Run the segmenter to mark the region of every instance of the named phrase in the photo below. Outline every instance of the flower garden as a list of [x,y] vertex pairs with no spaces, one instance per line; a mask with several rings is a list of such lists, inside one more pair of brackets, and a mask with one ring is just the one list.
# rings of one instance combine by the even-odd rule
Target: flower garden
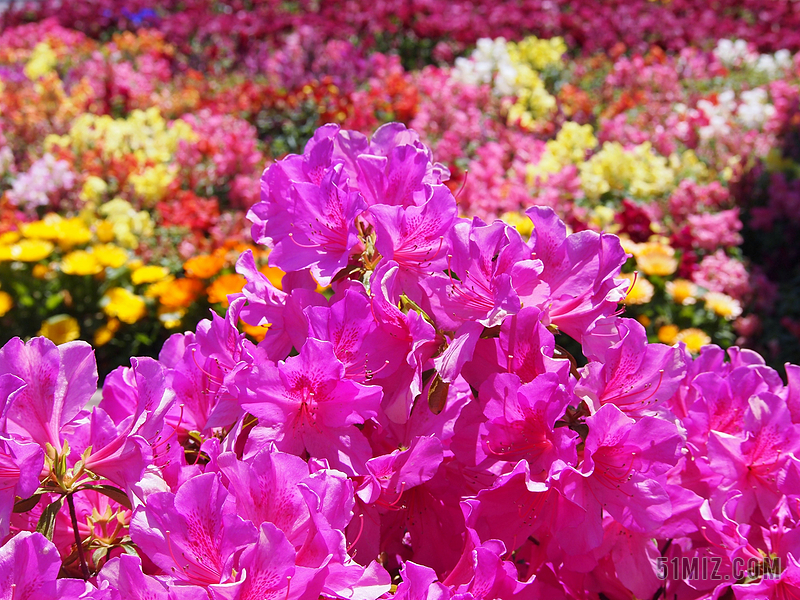
[[800,599],[800,366],[800,229],[800,6],[788,0],[732,0],[711,5],[696,0],[340,1],[211,0],[46,2],[11,2],[0,20],[0,600],[60,598],[210,600],[745,599]]

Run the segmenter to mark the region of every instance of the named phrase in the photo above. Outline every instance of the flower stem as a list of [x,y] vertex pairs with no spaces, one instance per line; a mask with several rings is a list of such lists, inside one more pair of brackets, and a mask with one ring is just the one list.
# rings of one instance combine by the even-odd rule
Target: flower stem
[[88,580],[90,576],[84,553],[83,547],[78,528],[78,522],[72,492],[66,495],[73,529],[79,558],[84,579]]

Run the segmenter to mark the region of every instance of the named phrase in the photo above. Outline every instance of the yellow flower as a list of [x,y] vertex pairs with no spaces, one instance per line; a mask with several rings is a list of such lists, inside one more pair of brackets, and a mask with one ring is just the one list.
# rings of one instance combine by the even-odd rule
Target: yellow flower
[[[607,232],[612,232],[619,229],[619,225],[614,225],[615,213],[613,209],[604,205],[597,205],[591,212],[589,218],[589,224],[598,230],[601,230]],[[625,247],[623,244],[623,250]]]
[[80,328],[77,320],[71,316],[62,314],[54,316],[43,322],[37,335],[46,337],[56,344],[61,344],[75,340],[80,337]]
[[106,344],[112,340],[116,332],[120,329],[120,321],[112,318],[104,325],[97,329],[94,335],[93,340],[94,345],[98,347]]
[[226,308],[229,304],[227,295],[241,292],[243,287],[247,283],[245,278],[238,274],[226,274],[219,277],[211,284],[207,290],[208,297],[210,303],[220,303]]
[[704,346],[711,343],[711,339],[703,330],[696,328],[689,328],[679,332],[676,336],[676,341],[683,341],[689,351],[696,354]]
[[528,183],[532,185],[537,178],[542,182],[546,182],[550,175],[558,172],[568,165],[584,163],[587,151],[597,147],[598,141],[593,134],[592,125],[582,125],[568,120],[560,129],[555,139],[546,142],[545,150],[540,157],[538,162],[527,167],[526,172]]
[[626,296],[622,302],[627,305],[639,305],[648,303],[652,300],[654,293],[654,286],[642,275],[635,276],[631,273],[621,273],[620,278],[628,280],[630,283],[628,291]]
[[679,326],[672,324],[668,324],[659,328],[657,334],[659,342],[669,345],[673,345],[677,342],[677,338],[679,331]]
[[8,245],[16,243],[20,238],[20,234],[16,231],[11,231],[0,234],[0,245]]
[[588,160],[578,165],[582,188],[588,199],[596,201],[605,193],[611,191],[626,192],[637,198],[646,199],[663,195],[671,191],[675,185],[675,173],[668,165],[667,159],[655,153],[649,142],[627,149],[618,142],[605,142],[600,150]]
[[174,276],[171,275],[163,280],[152,284],[148,286],[143,295],[148,298],[155,298],[157,299],[167,292],[169,287],[175,279]]
[[34,48],[29,59],[24,68],[24,74],[31,80],[36,80],[52,71],[57,63],[57,56],[51,47],[46,42],[40,42]]
[[667,293],[676,304],[685,305],[690,305],[695,303],[700,293],[699,288],[693,283],[685,279],[675,279],[677,280],[667,282],[665,287]]
[[103,267],[98,261],[94,253],[83,250],[76,250],[64,256],[59,267],[64,274],[81,276],[98,274],[103,271]]
[[42,264],[37,264],[33,266],[32,273],[33,277],[43,280],[46,279],[53,278],[49,276],[52,274],[51,268],[49,266]]
[[158,315],[159,319],[166,329],[174,329],[180,326],[182,319],[186,312],[186,308],[174,308],[161,306],[158,311]]
[[13,307],[13,300],[11,296],[7,293],[3,291],[0,291],[0,317],[1,317],[8,313]]
[[530,236],[533,230],[533,222],[525,215],[515,211],[507,212],[500,217],[505,223],[517,229],[520,234],[526,237]]
[[651,323],[651,318],[646,315],[638,315],[637,319],[644,327],[648,327]]
[[115,236],[114,229],[114,224],[111,222],[106,220],[102,220],[97,223],[96,229],[96,233],[98,240],[104,243],[108,243],[114,240]]
[[623,236],[619,238],[622,248],[625,252],[627,254],[635,256],[637,254],[640,244],[633,241],[627,236]]
[[59,228],[63,219],[60,215],[53,213],[49,213],[41,220],[20,225],[20,230],[23,236],[34,239],[57,240],[59,236]]
[[131,280],[134,285],[157,282],[166,278],[169,274],[169,270],[164,267],[155,265],[147,265],[135,269],[131,274]]
[[100,304],[106,315],[113,318],[117,318],[121,321],[128,324],[133,324],[145,316],[147,311],[144,299],[140,296],[134,294],[124,288],[116,287],[108,291],[101,300]]
[[175,177],[175,173],[162,163],[155,166],[147,168],[140,174],[133,174],[128,178],[132,184],[137,195],[144,199],[148,204],[152,205],[161,200],[165,195],[170,185]]
[[706,308],[712,311],[718,315],[728,320],[734,319],[742,314],[742,307],[739,301],[725,294],[717,292],[709,292],[705,294],[704,299]]
[[128,252],[124,249],[113,244],[98,244],[93,247],[94,254],[99,263],[107,267],[118,268],[125,264],[128,258]]
[[63,248],[68,248],[73,246],[86,244],[91,241],[92,235],[90,230],[80,218],[64,219],[58,226],[58,243]]
[[638,245],[635,251],[635,258],[638,267],[647,275],[666,276],[673,274],[677,269],[678,265],[678,261],[675,257],[675,250],[670,246],[656,242],[649,242],[647,243]]
[[80,195],[81,199],[87,202],[97,203],[108,190],[108,185],[102,178],[92,175],[87,178],[82,188]]
[[49,256],[55,248],[51,242],[44,240],[34,240],[24,239],[19,242],[10,246],[0,246],[0,261],[6,260],[28,262],[37,262]]

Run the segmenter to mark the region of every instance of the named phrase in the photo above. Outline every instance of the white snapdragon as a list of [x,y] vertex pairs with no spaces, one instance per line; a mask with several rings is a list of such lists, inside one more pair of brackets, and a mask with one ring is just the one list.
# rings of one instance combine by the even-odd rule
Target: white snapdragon
[[766,90],[762,88],[756,88],[742,92],[740,96],[741,102],[736,110],[736,118],[741,124],[750,129],[760,129],[768,119],[774,115],[776,109],[768,101],[768,96]]

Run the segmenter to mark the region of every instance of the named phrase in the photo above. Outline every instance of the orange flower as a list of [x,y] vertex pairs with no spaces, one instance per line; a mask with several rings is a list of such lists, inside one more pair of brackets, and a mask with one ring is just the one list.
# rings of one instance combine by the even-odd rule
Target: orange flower
[[224,255],[221,253],[215,253],[212,255],[199,255],[189,259],[182,265],[187,275],[201,279],[209,279],[218,273],[224,267]]
[[227,295],[241,292],[247,280],[242,276],[238,274],[226,274],[217,278],[209,287],[207,291],[208,297],[210,303],[220,303],[226,308],[229,304]]
[[253,326],[248,324],[240,319],[239,323],[242,331],[254,339],[258,342],[264,339],[266,333],[270,326],[270,323],[262,326]]
[[181,278],[174,281],[164,289],[159,298],[162,305],[171,308],[182,308],[190,306],[204,290],[204,285],[200,280]]
[[285,273],[277,267],[263,266],[260,270],[261,273],[265,275],[272,285],[276,287],[277,289],[282,290],[282,279]]

